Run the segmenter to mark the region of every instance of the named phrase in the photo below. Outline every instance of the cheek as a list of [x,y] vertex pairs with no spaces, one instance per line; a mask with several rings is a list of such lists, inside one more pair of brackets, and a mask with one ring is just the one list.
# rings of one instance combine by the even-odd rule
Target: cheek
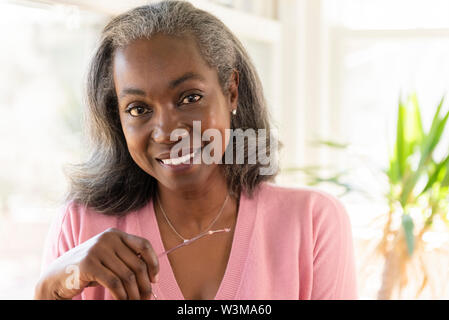
[[212,129],[217,130],[220,134],[218,137],[220,141],[215,141],[215,137],[211,138],[213,144],[221,149],[221,153],[223,154],[229,141],[229,137],[226,135],[229,135],[230,123],[230,117],[225,113],[216,114],[210,115],[207,120],[203,122],[202,127],[203,125],[203,130]]
[[221,131],[227,128],[230,128],[230,123],[231,119],[230,117],[231,113],[228,110],[225,99],[222,97],[217,97],[216,101],[214,106],[209,109],[207,115],[203,116],[204,124],[205,122],[205,127],[210,128],[215,128]]
[[140,164],[139,161],[146,153],[147,147],[147,143],[148,139],[147,139],[144,131],[130,124],[122,123],[123,132],[124,134],[128,149],[131,155],[136,162],[136,163]]

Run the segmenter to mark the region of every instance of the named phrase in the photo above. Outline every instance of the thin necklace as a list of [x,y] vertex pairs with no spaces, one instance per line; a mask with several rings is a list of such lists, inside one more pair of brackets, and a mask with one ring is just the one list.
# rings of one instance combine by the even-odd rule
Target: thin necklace
[[[197,236],[193,237],[190,239],[186,239],[179,234],[170,222],[161,204],[161,202],[158,195],[157,196],[158,203],[161,210],[165,219],[171,228],[177,235],[179,237],[183,240],[183,244],[195,238],[198,238],[199,235],[206,234],[208,231],[214,224],[220,216],[222,213],[226,203],[229,197],[229,194],[228,194],[219,212],[215,218],[211,223],[205,230],[200,232]],[[230,230],[225,230],[228,231]]]

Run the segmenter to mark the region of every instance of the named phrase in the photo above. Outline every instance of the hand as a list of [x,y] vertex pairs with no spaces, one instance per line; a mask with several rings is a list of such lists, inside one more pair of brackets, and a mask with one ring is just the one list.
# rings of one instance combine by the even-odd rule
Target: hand
[[[37,284],[35,294],[35,299],[70,299],[79,294],[88,286],[100,285],[108,289],[113,297],[118,300],[131,299],[149,299],[152,291],[150,280],[153,284],[157,281],[156,276],[159,271],[159,265],[157,257],[149,241],[143,238],[126,233],[116,229],[110,228],[68,251],[53,262]],[[68,278],[73,276],[66,270],[76,270],[80,277],[71,282],[79,285],[68,285]]]

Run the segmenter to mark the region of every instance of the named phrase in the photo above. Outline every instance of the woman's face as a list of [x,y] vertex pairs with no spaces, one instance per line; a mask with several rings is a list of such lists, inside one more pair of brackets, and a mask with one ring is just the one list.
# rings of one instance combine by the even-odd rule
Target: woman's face
[[149,39],[141,39],[131,42],[128,46],[116,50],[113,61],[113,74],[116,93],[118,101],[120,119],[129,152],[136,164],[166,187],[173,190],[187,188],[197,185],[205,185],[211,182],[211,178],[220,172],[216,163],[208,164],[204,163],[178,166],[165,164],[160,160],[169,158],[172,147],[180,140],[170,141],[170,135],[174,129],[185,129],[190,135],[189,143],[183,148],[194,152],[193,137],[194,121],[200,121],[201,129],[200,136],[206,129],[217,129],[221,134],[221,138],[216,141],[199,141],[202,147],[211,143],[221,145],[220,159],[223,154],[228,141],[225,130],[230,128],[231,111],[237,108],[238,89],[238,74],[234,72],[227,96],[222,92],[216,70],[209,67],[201,56],[193,38],[187,37],[179,38],[163,35],[157,35]]

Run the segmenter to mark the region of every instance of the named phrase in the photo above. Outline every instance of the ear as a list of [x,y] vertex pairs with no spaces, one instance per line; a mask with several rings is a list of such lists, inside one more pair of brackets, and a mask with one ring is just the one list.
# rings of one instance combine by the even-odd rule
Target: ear
[[230,106],[230,112],[233,110],[237,109],[238,101],[238,95],[239,79],[239,75],[238,71],[234,69],[233,73],[232,73],[228,89]]

